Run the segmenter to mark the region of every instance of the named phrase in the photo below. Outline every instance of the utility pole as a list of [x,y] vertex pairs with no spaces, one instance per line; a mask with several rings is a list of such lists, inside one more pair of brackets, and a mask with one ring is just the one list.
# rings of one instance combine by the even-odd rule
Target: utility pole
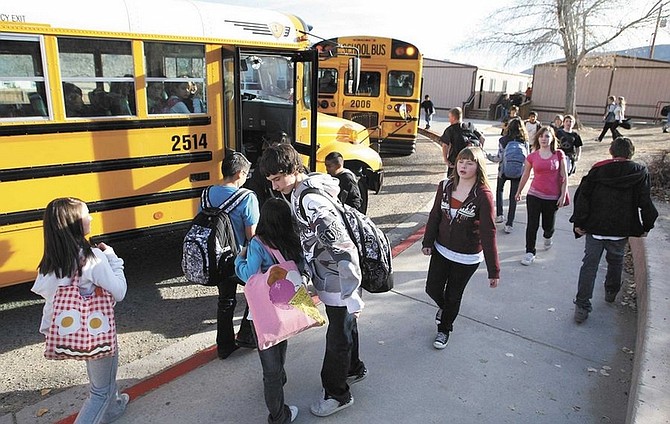
[[655,47],[657,33],[658,33],[661,17],[662,11],[662,3],[659,7],[658,17],[657,18],[655,28],[652,39],[649,56],[650,59],[653,59]]

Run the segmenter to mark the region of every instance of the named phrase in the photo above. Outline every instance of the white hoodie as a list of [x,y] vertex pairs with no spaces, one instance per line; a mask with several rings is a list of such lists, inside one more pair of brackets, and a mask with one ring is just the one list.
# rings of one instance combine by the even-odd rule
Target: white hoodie
[[[94,257],[88,259],[82,268],[82,274],[79,281],[80,292],[84,295],[89,295],[95,290],[95,286],[100,286],[109,292],[117,302],[124,299],[127,288],[126,279],[123,271],[125,262],[117,256],[112,248],[108,246],[104,251],[97,248],[92,249]],[[71,285],[71,277],[57,278],[53,272],[46,275],[39,273],[31,290],[46,300],[43,310],[43,314],[39,331],[46,335],[50,327],[53,313],[53,299],[58,287]]]

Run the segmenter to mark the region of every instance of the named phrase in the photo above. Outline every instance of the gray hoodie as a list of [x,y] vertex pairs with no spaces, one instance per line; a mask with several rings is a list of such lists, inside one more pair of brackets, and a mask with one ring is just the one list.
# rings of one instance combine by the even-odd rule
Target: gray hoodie
[[[312,275],[312,281],[322,302],[329,306],[346,306],[349,313],[361,311],[364,306],[360,293],[361,272],[359,262],[359,255],[356,245],[351,239],[344,224],[342,216],[331,201],[338,202],[339,184],[338,180],[326,174],[312,173],[296,187],[291,196],[291,206],[298,223],[302,247]],[[318,188],[322,194],[308,193],[302,199],[302,209],[299,204],[301,192],[307,188]],[[301,208],[306,216],[302,216]]]

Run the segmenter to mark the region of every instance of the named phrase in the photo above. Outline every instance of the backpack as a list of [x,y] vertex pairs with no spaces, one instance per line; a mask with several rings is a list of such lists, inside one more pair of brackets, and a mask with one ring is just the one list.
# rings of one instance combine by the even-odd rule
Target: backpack
[[524,169],[524,163],[528,154],[528,144],[515,140],[509,140],[503,151],[502,166],[502,172],[505,177],[514,179],[519,178],[522,176]]
[[[456,136],[454,142],[454,144],[450,150],[449,156],[449,160],[452,164],[455,163],[456,158],[460,151],[467,147],[481,147],[480,136],[478,132],[471,123],[462,123]],[[449,126],[442,137],[444,139],[447,131],[450,127]]]
[[190,282],[208,286],[213,286],[224,279],[235,275],[234,266],[234,260],[238,253],[238,248],[232,223],[229,214],[236,207],[250,194],[250,190],[240,188],[218,207],[214,207],[208,199],[211,186],[203,190],[201,197],[201,210],[193,220],[183,242],[182,268],[185,278]]
[[299,204],[301,216],[306,220],[306,216],[302,202],[304,196],[311,193],[317,193],[328,199],[335,207],[342,217],[349,236],[356,245],[359,255],[359,261],[362,277],[360,286],[370,293],[381,293],[390,291],[394,285],[390,242],[385,234],[373,223],[371,219],[354,208],[340,203],[317,188],[306,188],[300,193]]
[[670,113],[670,105],[666,105],[661,109],[660,114],[662,116],[668,116]]

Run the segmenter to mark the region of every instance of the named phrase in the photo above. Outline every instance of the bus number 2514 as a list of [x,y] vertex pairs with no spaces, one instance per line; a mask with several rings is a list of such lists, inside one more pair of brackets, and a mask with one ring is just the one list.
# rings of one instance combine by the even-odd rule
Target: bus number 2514
[[369,100],[351,100],[350,107],[355,108],[371,108],[371,101]]
[[206,134],[204,133],[199,135],[198,134],[186,135],[175,135],[171,137],[171,141],[173,142],[172,151],[185,151],[201,149],[206,149],[207,145]]

